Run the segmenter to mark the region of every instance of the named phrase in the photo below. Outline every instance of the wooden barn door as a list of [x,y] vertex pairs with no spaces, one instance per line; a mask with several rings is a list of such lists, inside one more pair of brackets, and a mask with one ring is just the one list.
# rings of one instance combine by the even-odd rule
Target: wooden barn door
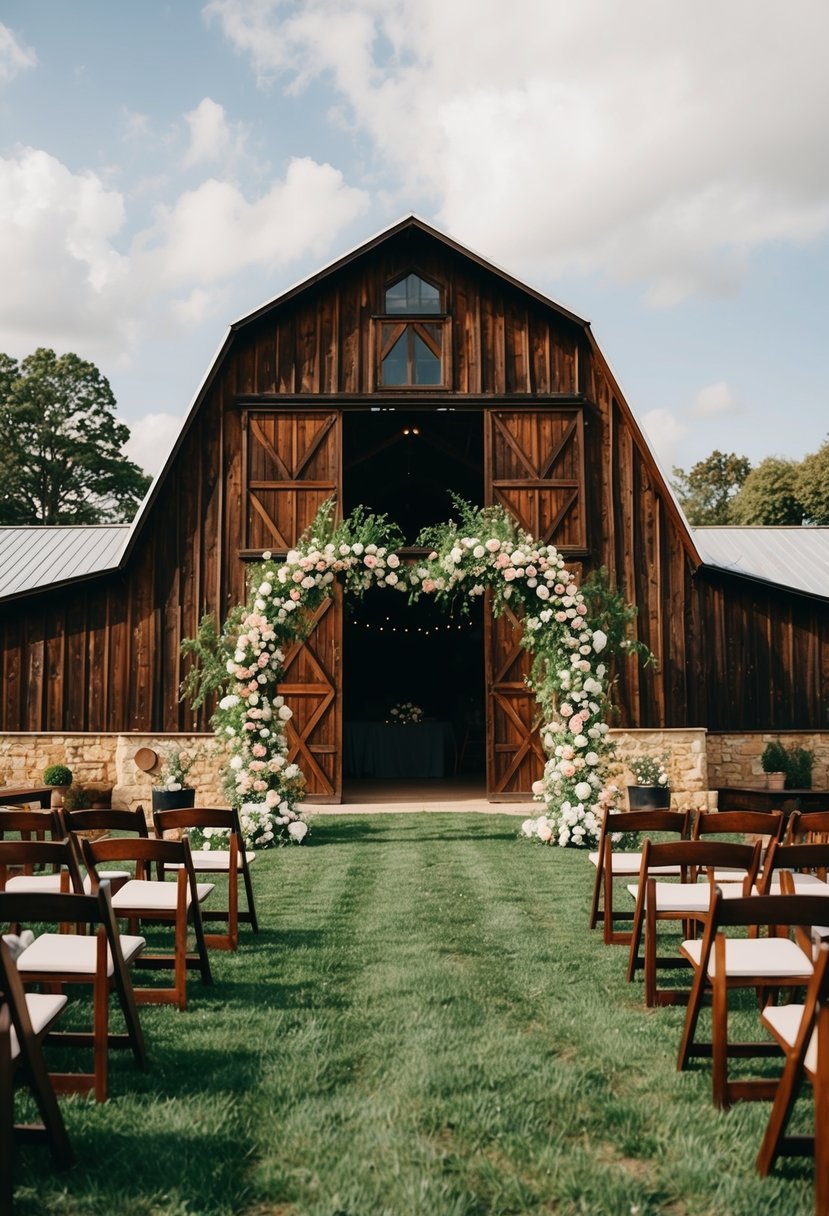
[[[504,506],[525,530],[544,543],[555,543],[565,553],[582,554],[586,549],[583,422],[580,409],[540,410],[504,410],[487,411],[485,434],[486,502]],[[520,644],[521,625],[509,610],[497,620],[487,613],[485,648],[487,699],[487,785],[489,798],[496,801],[529,797],[532,783],[541,776],[545,760],[537,729],[537,704],[524,683],[531,663]]]
[[[250,554],[268,550],[283,556],[298,540],[324,501],[334,495],[341,501],[341,417],[336,411],[249,411],[245,416],[247,524],[246,549]],[[342,594],[339,588],[334,597],[325,601],[318,609],[311,632],[304,643],[297,643],[286,655],[284,680],[278,688],[295,714],[288,724],[289,760],[297,762],[305,774],[309,797],[316,802],[340,802],[342,789],[342,716],[341,703]]]

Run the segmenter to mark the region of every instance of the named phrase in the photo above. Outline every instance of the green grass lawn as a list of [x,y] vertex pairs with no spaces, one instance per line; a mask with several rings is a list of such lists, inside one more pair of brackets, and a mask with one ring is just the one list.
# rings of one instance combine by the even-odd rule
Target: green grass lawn
[[67,1175],[51,1172],[44,1150],[27,1149],[18,1173],[19,1213],[295,1216],[459,1216],[504,1213],[750,1216],[809,1213],[813,1207],[811,1163],[789,1160],[765,1181],[754,1174],[754,1161],[770,1107],[764,1103],[743,1104],[725,1115],[714,1112],[707,1065],[682,1075],[674,1070],[683,1010],[643,1008],[641,986],[624,983],[626,949],[608,946],[586,928],[593,871],[584,852],[545,848],[515,839],[519,822],[510,816],[427,815],[315,818],[309,845],[260,854],[253,869],[262,930],[256,938],[244,926],[238,954],[213,953],[214,987],[191,980],[189,1009],[142,1008],[151,1067],[139,1074],[125,1052],[113,1056],[110,1102],[101,1106],[77,1096],[61,1100],[79,1163]]

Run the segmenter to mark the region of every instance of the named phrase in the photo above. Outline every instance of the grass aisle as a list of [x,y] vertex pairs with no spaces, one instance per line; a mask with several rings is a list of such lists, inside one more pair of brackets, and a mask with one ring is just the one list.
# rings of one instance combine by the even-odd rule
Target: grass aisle
[[255,939],[245,930],[238,955],[213,954],[215,987],[205,990],[192,981],[189,1011],[142,1009],[151,1062],[150,1072],[138,1075],[125,1057],[114,1060],[111,1102],[101,1107],[77,1098],[63,1101],[79,1164],[68,1176],[48,1172],[40,1154],[29,1149],[19,1180],[19,1211],[85,1215],[123,1212],[135,1216],[464,1216],[506,1213],[705,1216],[792,1216],[813,1211],[810,1164],[789,1161],[769,1180],[757,1179],[752,1167],[769,1109],[765,1103],[742,1105],[725,1116],[713,1112],[707,1068],[679,1076],[674,1067],[683,1011],[643,1009],[640,988],[624,984],[625,950],[605,947],[586,928],[592,871],[583,852],[545,850],[517,841],[514,817],[435,815],[316,818],[311,846],[259,855],[254,872],[262,932]]

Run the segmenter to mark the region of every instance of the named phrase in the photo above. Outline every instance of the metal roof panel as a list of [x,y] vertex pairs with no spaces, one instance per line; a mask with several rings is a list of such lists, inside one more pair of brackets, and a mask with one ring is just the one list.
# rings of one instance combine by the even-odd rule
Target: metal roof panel
[[805,594],[820,596],[829,599],[829,527],[776,526],[734,527],[692,527],[691,533],[704,564],[712,567],[795,590]]
[[0,599],[17,595],[117,568],[130,531],[129,524],[113,525],[0,527]]

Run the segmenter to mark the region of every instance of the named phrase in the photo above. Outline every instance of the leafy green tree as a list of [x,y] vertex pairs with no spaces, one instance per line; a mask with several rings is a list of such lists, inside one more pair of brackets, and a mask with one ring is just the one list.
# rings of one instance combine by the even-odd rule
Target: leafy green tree
[[729,513],[732,501],[739,492],[751,469],[750,460],[732,453],[726,455],[715,449],[710,456],[694,465],[687,475],[682,468],[674,467],[672,485],[691,524],[697,526],[724,524],[731,522]]
[[799,498],[799,464],[795,461],[770,456],[751,469],[742,486],[729,506],[729,521],[735,524],[754,525],[770,525],[801,524],[804,516],[804,508]]
[[129,429],[115,417],[116,402],[109,383],[95,366],[71,353],[59,356],[47,348],[40,348],[20,362],[0,353],[0,524],[85,524],[130,521],[150,484],[150,478],[121,451],[129,436]]
[[829,524],[829,439],[814,453],[806,456],[800,464],[798,471],[797,492],[804,509],[804,515],[810,524]]

